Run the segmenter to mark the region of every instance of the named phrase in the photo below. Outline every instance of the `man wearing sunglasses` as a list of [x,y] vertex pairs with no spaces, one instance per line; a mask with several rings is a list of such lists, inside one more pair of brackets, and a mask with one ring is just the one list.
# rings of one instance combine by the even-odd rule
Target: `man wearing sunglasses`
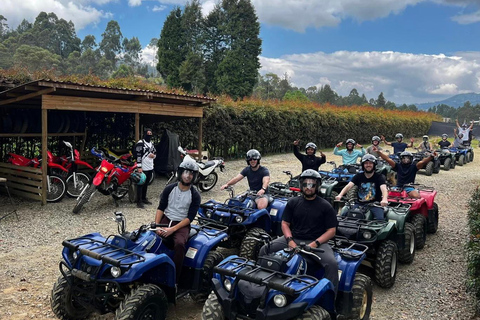
[[282,219],[282,231],[284,236],[276,239],[270,243],[270,248],[267,253],[268,246],[266,245],[261,248],[260,255],[265,255],[269,253],[278,251],[288,247],[294,248],[299,244],[303,242],[313,248],[321,248],[324,252],[313,252],[321,258],[321,263],[325,271],[325,277],[333,283],[336,292],[338,283],[338,266],[333,251],[327,242],[335,236],[337,224],[336,214],[329,202],[318,196],[318,189],[321,184],[321,176],[316,170],[308,169],[303,172],[299,178],[302,196],[291,198],[285,207]]

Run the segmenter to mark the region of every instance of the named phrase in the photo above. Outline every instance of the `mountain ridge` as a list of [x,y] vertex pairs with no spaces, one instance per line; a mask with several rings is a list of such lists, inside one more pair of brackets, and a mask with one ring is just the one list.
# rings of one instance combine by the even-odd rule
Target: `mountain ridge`
[[434,102],[421,103],[415,104],[419,110],[426,110],[434,106],[442,104],[448,105],[448,106],[457,108],[463,106],[465,102],[469,101],[473,105],[480,104],[480,94],[472,92],[468,93],[458,94],[443,100]]

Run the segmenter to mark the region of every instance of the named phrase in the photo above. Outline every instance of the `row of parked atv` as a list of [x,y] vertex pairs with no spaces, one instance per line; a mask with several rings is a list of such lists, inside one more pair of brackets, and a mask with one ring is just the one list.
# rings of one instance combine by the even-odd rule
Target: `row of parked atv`
[[[439,173],[442,167],[446,171],[456,168],[456,165],[462,166],[468,163],[473,161],[474,157],[474,152],[472,146],[466,146],[462,148],[457,148],[441,149],[437,150],[437,156],[431,161],[425,165],[424,169],[427,176],[430,176],[434,173]],[[414,161],[420,161],[427,155],[423,152],[416,152],[418,153],[413,153],[414,157]],[[390,155],[390,157],[396,161],[400,161],[397,155]]]

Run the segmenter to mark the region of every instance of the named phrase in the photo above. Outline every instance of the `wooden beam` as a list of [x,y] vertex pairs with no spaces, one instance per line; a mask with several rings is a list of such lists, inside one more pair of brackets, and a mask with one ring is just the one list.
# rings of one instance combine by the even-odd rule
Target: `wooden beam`
[[48,110],[43,108],[42,113],[42,137],[41,141],[42,157],[42,192],[41,196],[42,205],[46,205],[47,193],[47,140],[48,118]]
[[92,98],[52,95],[42,95],[42,109],[71,110],[96,112],[129,113],[150,114],[170,116],[189,117],[203,117],[203,107],[169,104],[153,102],[145,102],[128,100],[108,99]]
[[198,141],[199,159],[201,160],[203,158],[202,151],[203,149],[202,144],[203,126],[203,118],[199,118],[199,124]]
[[[42,133],[2,133],[1,132],[0,137],[42,137]],[[83,131],[82,133],[47,133],[47,136],[69,137],[83,136],[85,136],[84,135]]]
[[49,88],[42,90],[14,98],[6,100],[0,101],[0,105],[10,104],[11,103],[29,99],[34,97],[48,94],[55,91],[57,89],[53,88]]

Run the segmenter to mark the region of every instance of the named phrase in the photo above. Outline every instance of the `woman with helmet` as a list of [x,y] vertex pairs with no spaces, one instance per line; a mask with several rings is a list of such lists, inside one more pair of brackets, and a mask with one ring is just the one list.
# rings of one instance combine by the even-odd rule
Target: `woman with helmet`
[[403,142],[403,134],[399,133],[395,134],[395,139],[398,141],[396,142],[389,143],[382,134],[381,138],[382,140],[386,145],[392,146],[394,149],[394,154],[397,155],[404,151],[408,147],[413,148],[414,138],[410,138],[410,143],[409,145]]
[[372,148],[374,146],[376,146],[379,150],[383,150],[379,145],[381,141],[381,138],[378,136],[373,136],[372,139],[372,145],[367,148],[366,151],[367,154],[370,154],[376,157],[377,158],[379,157],[378,153],[373,151]]
[[291,198],[287,203],[283,212],[281,228],[284,236],[277,238],[268,245],[264,245],[261,249],[259,255],[261,256],[284,249],[287,247],[295,248],[299,243],[303,242],[314,248],[321,248],[324,252],[313,252],[321,258],[321,263],[325,270],[325,277],[331,281],[334,285],[336,293],[338,282],[338,266],[333,251],[327,242],[335,236],[337,224],[336,214],[330,203],[318,195],[318,189],[321,184],[321,177],[317,170],[308,169],[301,174],[299,179],[302,196]]
[[442,140],[438,142],[438,146],[442,149],[447,149],[449,148],[451,144],[450,141],[446,140],[448,139],[448,135],[444,133],[443,135],[442,133]]
[[185,245],[187,241],[190,230],[190,225],[198,211],[201,201],[201,197],[198,191],[192,187],[192,184],[198,174],[199,169],[197,164],[193,161],[183,161],[178,167],[177,172],[178,182],[167,185],[160,196],[160,202],[156,212],[155,221],[156,224],[168,224],[169,227],[156,231],[158,235],[164,238],[172,237],[174,244],[174,256],[173,260],[176,268],[176,284],[179,281],[185,254]]
[[430,152],[433,150],[432,145],[429,140],[429,139],[428,135],[424,135],[422,138],[423,141],[417,146],[417,149],[421,152]]
[[380,157],[389,163],[393,170],[397,172],[397,185],[395,186],[402,188],[408,193],[409,197],[416,198],[420,198],[420,194],[418,190],[410,186],[404,186],[409,184],[413,184],[415,181],[417,171],[422,168],[436,156],[435,152],[430,156],[426,157],[420,161],[416,163],[413,162],[413,154],[407,151],[402,152],[400,155],[400,163],[398,164],[394,161],[387,155],[378,150]]
[[255,199],[256,204],[258,209],[265,209],[268,205],[268,196],[266,193],[270,179],[269,169],[260,165],[261,155],[259,151],[255,149],[250,149],[246,154],[246,159],[247,165],[237,176],[233,178],[220,188],[222,190],[230,186],[235,184],[240,181],[245,177],[247,178],[249,189],[253,191],[257,191],[257,196]]
[[[333,152],[335,155],[339,155],[342,156],[343,165],[351,165],[356,164],[357,158],[361,157],[366,154],[365,153],[365,149],[361,145],[356,143],[354,139],[347,139],[345,144],[346,148],[346,149],[342,150],[338,150],[339,147],[342,146],[343,142],[339,142],[335,147]],[[354,150],[355,146],[356,146],[362,149],[360,150]]]
[[298,149],[299,141],[298,139],[293,142],[294,148],[294,154],[298,160],[302,163],[302,172],[308,169],[312,169],[318,171],[321,164],[326,163],[326,157],[320,150],[320,157],[314,156],[317,149],[317,146],[312,142],[307,143],[305,147],[305,155],[300,153]]
[[[357,197],[355,207],[364,206],[374,202],[379,202],[384,207],[388,205],[388,192],[385,179],[383,175],[375,172],[375,168],[377,163],[377,160],[375,156],[371,154],[367,154],[362,157],[361,163],[363,171],[356,174],[348,184],[344,187],[336,198],[336,200],[340,200],[353,186],[357,186]],[[383,208],[372,206],[368,209],[374,214],[374,219],[381,220],[385,219]],[[379,153],[378,147],[374,146],[377,150],[374,151]]]

